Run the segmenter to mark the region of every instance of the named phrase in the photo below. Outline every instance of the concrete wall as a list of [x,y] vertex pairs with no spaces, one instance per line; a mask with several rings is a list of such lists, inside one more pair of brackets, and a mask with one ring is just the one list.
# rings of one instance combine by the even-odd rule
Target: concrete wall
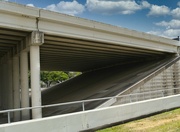
[[[160,73],[154,75],[154,77],[146,82],[140,83],[136,86],[126,90],[119,94],[117,95],[130,94],[141,93],[145,93],[145,94],[140,95],[136,96],[137,95],[131,96],[131,100],[129,97],[117,98],[116,100],[112,100],[112,99],[99,106],[98,108],[101,108],[106,107],[112,105],[118,105],[128,103],[130,102],[130,100],[133,102],[150,99],[154,98],[158,98],[163,96],[167,96],[171,95],[180,94],[180,90],[178,89],[174,90],[174,88],[179,88],[180,84],[180,65],[180,61],[178,61]],[[148,92],[157,91],[160,90],[164,90],[163,94],[161,91],[154,93],[147,93],[144,92]]]
[[97,127],[108,124],[114,123],[125,120],[141,116],[168,109],[178,107],[180,107],[180,95],[176,95],[172,96],[166,97],[159,99],[153,99],[148,101],[144,101],[128,104],[118,106],[114,106],[107,108],[96,109],[94,110],[76,113],[70,114],[51,117],[46,118],[42,119],[38,119],[29,121],[19,122],[10,124],[0,125],[0,132],[25,132],[23,131],[30,132],[35,131],[42,132],[75,132],[83,130],[85,130]]

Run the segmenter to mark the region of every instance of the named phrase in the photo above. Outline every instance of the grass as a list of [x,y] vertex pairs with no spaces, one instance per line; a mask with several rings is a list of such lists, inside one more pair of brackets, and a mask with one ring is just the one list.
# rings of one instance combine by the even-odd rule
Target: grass
[[97,131],[98,132],[180,132],[180,107],[179,109],[171,110],[173,111],[166,112],[156,115],[142,119],[130,122],[116,126],[109,128]]

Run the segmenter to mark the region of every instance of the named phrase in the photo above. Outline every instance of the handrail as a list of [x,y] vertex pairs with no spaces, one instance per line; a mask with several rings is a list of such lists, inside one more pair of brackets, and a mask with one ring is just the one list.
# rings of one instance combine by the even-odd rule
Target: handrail
[[[85,100],[77,101],[62,103],[47,105],[40,106],[30,107],[23,108],[13,109],[6,110],[0,111],[0,114],[5,113],[9,114],[8,115],[8,123],[11,123],[10,118],[10,113],[13,112],[21,111],[25,110],[29,110],[41,108],[46,108],[59,106],[68,105],[77,104],[81,103],[82,105],[82,111],[85,111],[85,103],[89,102],[100,101],[110,99],[118,98],[129,97],[131,101],[129,102],[132,102],[131,98],[133,97],[131,96],[143,95],[147,94],[158,93],[158,92],[162,93],[162,94],[161,98],[162,97],[166,96],[163,93],[163,92],[171,90],[179,90],[180,92],[180,88],[175,88],[171,89],[168,89],[160,90],[145,92],[140,93],[136,93],[125,95],[118,96],[108,97],[100,98]],[[145,99],[143,100],[148,100],[146,99]]]

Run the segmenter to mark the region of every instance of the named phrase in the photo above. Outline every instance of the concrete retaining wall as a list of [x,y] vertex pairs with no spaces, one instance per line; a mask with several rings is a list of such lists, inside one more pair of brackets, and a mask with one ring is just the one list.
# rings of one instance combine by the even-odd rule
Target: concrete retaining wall
[[[164,90],[163,94],[162,92],[161,92],[145,94],[141,96],[131,96],[131,101],[133,102],[137,101],[150,99],[155,98],[159,98],[163,96],[167,96],[171,95],[180,94],[180,90],[178,89],[180,86],[180,61],[178,61],[163,71],[161,71],[156,73],[152,75],[152,80],[151,78],[150,80],[151,76],[146,78],[145,80],[141,82],[141,81],[136,85],[135,85],[128,89],[127,89],[116,96],[125,95],[139,93],[151,92],[160,90]],[[98,106],[97,108],[101,108],[113,105],[118,105],[127,103],[130,101],[129,97],[125,97],[121,98],[111,99]],[[174,90],[175,88],[177,89],[175,90]],[[171,89],[173,90],[170,90]]]
[[0,132],[34,132],[38,131],[39,132],[75,132],[83,130],[85,130],[109,124],[114,123],[125,120],[149,114],[160,111],[177,107],[180,107],[180,95],[173,95],[175,96],[170,96],[158,99],[155,99],[144,101],[128,104],[118,106],[114,106],[107,108],[96,109],[94,110],[76,113],[70,114],[51,117],[46,118],[42,119],[38,119],[29,121],[25,121],[16,123],[1,125],[0,126]]

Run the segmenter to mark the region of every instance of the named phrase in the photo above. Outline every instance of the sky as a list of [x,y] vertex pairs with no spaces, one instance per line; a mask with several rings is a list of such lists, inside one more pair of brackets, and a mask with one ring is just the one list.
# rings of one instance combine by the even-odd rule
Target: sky
[[53,11],[67,14],[79,17],[109,24],[121,27],[148,33],[160,36],[171,38],[175,38],[180,35],[180,0],[5,0],[8,1],[13,2],[29,6],[31,6]]

